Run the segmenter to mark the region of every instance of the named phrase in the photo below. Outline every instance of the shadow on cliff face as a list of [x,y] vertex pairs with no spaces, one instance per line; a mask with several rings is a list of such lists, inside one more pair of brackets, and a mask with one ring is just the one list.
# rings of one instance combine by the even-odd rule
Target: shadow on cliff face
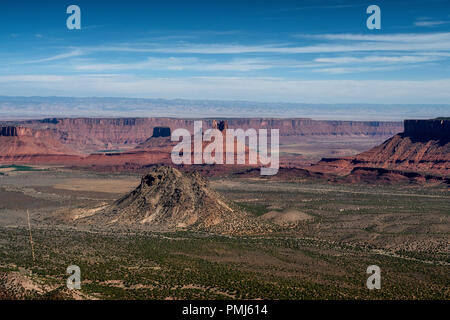
[[438,119],[424,120],[404,120],[404,132],[399,135],[405,138],[405,137],[409,137],[413,143],[416,142],[427,142],[431,140],[435,141],[440,147],[450,142],[450,118],[436,118]]

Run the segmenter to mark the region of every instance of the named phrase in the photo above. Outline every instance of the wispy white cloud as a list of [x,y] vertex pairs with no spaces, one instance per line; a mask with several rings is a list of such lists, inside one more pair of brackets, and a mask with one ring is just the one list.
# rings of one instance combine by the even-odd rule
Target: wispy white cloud
[[[204,55],[219,55],[260,54],[274,55],[279,54],[326,54],[350,52],[354,53],[361,52],[412,52],[416,54],[430,51],[437,52],[450,52],[450,32],[443,32],[439,33],[415,33],[378,35],[356,34],[330,34],[308,35],[297,35],[297,37],[312,38],[320,42],[316,44],[303,46],[292,44],[282,44],[276,43],[260,45],[232,44],[226,43],[216,44],[183,43],[178,45],[168,46],[162,43],[150,42],[125,43],[111,46],[103,45],[71,49],[70,51],[44,58],[29,61],[26,63],[40,63],[72,58],[89,54],[95,54],[100,52],[123,53],[181,54]],[[98,63],[80,67],[80,69],[128,69],[146,66],[161,62],[155,59],[143,62],[133,62],[126,65],[122,63]],[[385,61],[398,62],[413,58],[404,55],[398,58],[385,58]],[[173,65],[178,62],[169,57],[163,60]],[[263,68],[261,65],[257,66],[253,63],[248,63],[254,65],[248,69]]]
[[[317,44],[302,46],[290,44],[272,44],[256,45],[234,44],[208,44],[186,43],[170,46],[154,42],[131,42],[110,46],[102,45],[78,48],[69,48],[70,51],[49,57],[25,62],[40,65],[57,61],[70,59],[70,63],[61,64],[61,70],[92,73],[137,71],[142,72],[154,70],[163,71],[185,71],[188,77],[189,71],[202,72],[207,76],[212,72],[248,72],[273,69],[308,69],[317,73],[342,74],[367,72],[385,70],[389,72],[394,64],[398,67],[415,64],[424,64],[448,59],[450,55],[450,33],[439,33],[427,33],[376,35],[366,34],[335,34],[301,35],[301,37],[315,39]],[[144,60],[136,58],[145,53],[153,55]],[[122,54],[137,53],[136,57],[131,55],[124,59]],[[315,54],[319,57],[298,56],[302,54]],[[54,69],[56,65],[47,65]],[[381,68],[387,64],[390,68]],[[286,54],[292,57],[286,58]],[[223,55],[233,57],[227,58]]]
[[450,23],[450,21],[417,21],[413,24],[416,26],[425,27],[432,27],[441,25]]
[[157,58],[149,57],[147,60],[138,62],[124,63],[116,64],[108,63],[86,64],[75,66],[75,69],[85,71],[104,71],[109,70],[113,71],[136,70],[166,70],[177,71],[190,70],[213,71],[246,71],[267,69],[271,67],[265,60],[259,59],[233,59],[229,61],[224,61],[220,62],[208,60],[202,60],[195,57],[191,57],[179,58],[175,57],[163,58]]
[[356,57],[352,56],[338,57],[330,57],[318,58],[314,59],[315,62],[324,63],[338,64],[359,63],[416,63],[436,61],[443,58],[438,56],[414,56],[408,55],[410,56],[372,56]]
[[446,41],[450,40],[450,32],[434,32],[432,33],[407,33],[385,34],[352,34],[348,33],[334,34],[326,34],[310,35],[300,34],[296,36],[299,38],[303,37],[307,38],[311,38],[331,40],[363,41],[388,42],[421,42],[432,43],[438,41]]
[[[300,69],[322,74],[342,74],[392,70],[421,65],[426,67],[431,62],[449,61],[450,55],[450,32],[431,32],[429,33],[357,34],[346,33],[336,34],[296,35],[298,39],[307,40],[308,45],[298,45],[304,42],[258,44],[214,43],[193,43],[183,42],[172,45],[155,41],[131,41],[114,45],[100,45],[85,47],[68,47],[66,52],[39,59],[28,61],[21,64],[33,64],[34,72],[57,70],[62,73],[118,73],[125,74],[126,72],[142,74],[151,71],[173,71],[184,72],[185,78],[194,74],[213,75],[226,75],[230,72],[249,73],[255,71],[277,69],[296,71]],[[150,56],[145,59],[143,55]]]
[[395,56],[375,56],[365,56],[357,57],[353,56],[323,57],[314,59],[314,62],[319,63],[319,67],[311,70],[318,73],[324,73],[337,75],[338,74],[344,74],[370,72],[399,70],[405,68],[410,68],[425,63],[435,62],[447,58],[440,56],[421,55]]
[[440,20],[434,19],[430,17],[418,17],[414,23],[415,26],[422,27],[433,27],[441,25],[449,24],[450,22],[450,20]]
[[389,71],[397,69],[397,67],[391,67],[370,66],[366,67],[339,67],[325,68],[321,68],[313,69],[314,72],[324,73],[331,74],[336,74],[334,75],[340,74],[359,73],[364,72],[385,71]]
[[129,44],[116,46],[101,46],[90,48],[93,51],[139,52],[155,53],[202,54],[247,54],[252,53],[285,54],[324,53],[349,52],[388,51],[425,51],[429,50],[440,51],[450,51],[450,32],[442,33],[409,33],[382,35],[350,34],[330,34],[308,35],[297,35],[297,37],[310,38],[323,41],[317,44],[302,46],[291,44],[272,44],[256,45],[234,44],[209,44],[185,43],[178,45],[170,46],[152,43],[141,43],[138,45]]
[[68,52],[55,55],[45,58],[40,59],[32,60],[26,62],[24,62],[29,64],[34,63],[40,63],[53,61],[65,59],[80,56],[82,55],[86,52],[80,49],[74,49]]

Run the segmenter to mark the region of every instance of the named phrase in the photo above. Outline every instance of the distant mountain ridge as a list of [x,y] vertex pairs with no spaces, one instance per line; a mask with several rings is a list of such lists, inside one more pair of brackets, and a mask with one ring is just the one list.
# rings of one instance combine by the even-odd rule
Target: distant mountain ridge
[[56,117],[154,117],[202,118],[239,117],[309,118],[321,120],[333,119],[337,120],[386,121],[400,121],[406,118],[419,119],[427,119],[447,114],[450,109],[450,104],[432,104],[426,105],[420,104],[393,104],[389,105],[364,103],[356,104],[329,104],[295,103],[272,102],[204,100],[168,99],[111,98],[105,97],[32,97],[0,96],[0,119],[32,119]]

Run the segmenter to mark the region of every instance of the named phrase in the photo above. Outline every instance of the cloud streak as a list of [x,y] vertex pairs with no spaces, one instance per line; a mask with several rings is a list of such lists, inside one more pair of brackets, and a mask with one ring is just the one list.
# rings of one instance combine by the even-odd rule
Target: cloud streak
[[76,66],[74,69],[84,71],[113,71],[136,70],[140,70],[144,69],[151,70],[158,70],[181,71],[186,70],[209,71],[236,71],[243,72],[247,71],[267,69],[271,67],[268,61],[260,59],[234,59],[230,61],[216,62],[218,61],[207,61],[199,59],[195,57],[179,58],[175,57],[163,58],[155,58],[149,57],[147,60],[138,62],[117,64],[106,63],[98,64],[85,64]]
[[297,35],[296,38],[312,38],[332,43],[323,43],[315,45],[304,46],[271,44],[267,45],[214,44],[185,44],[177,46],[160,46],[150,47],[144,44],[138,47],[128,46],[98,47],[93,50],[108,51],[171,53],[202,54],[235,54],[258,53],[289,54],[314,53],[350,52],[367,51],[424,51],[432,49],[437,51],[441,50],[450,51],[450,32],[445,32],[441,33],[418,33],[379,35],[349,34],[331,34],[309,35]]
[[27,64],[32,64],[56,61],[57,60],[62,60],[75,57],[81,56],[85,54],[86,52],[80,49],[74,49],[72,51],[56,55],[55,55],[45,58],[35,60],[31,60],[24,63]]

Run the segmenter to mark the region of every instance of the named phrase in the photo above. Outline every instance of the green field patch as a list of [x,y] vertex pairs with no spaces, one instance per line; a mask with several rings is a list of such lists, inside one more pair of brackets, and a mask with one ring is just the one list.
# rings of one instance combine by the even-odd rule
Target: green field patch
[[[47,169],[39,169],[31,166],[19,165],[3,165],[5,166],[0,166],[0,169],[10,168],[14,169],[14,171],[24,172],[41,171],[47,171]],[[1,172],[0,174],[2,174]]]

